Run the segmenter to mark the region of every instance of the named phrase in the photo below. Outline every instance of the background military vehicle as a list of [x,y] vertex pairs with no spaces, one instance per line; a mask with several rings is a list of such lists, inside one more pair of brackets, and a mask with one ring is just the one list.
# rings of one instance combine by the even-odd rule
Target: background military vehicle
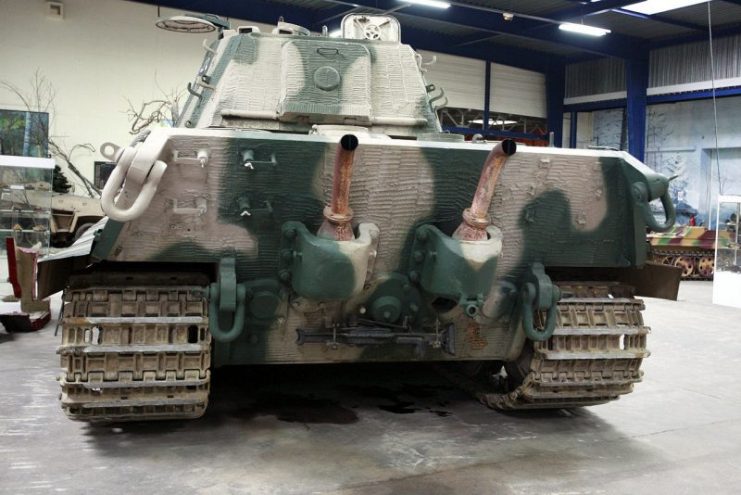
[[[82,235],[86,230],[103,217],[99,199],[71,194],[52,193],[50,205],[49,190],[29,189],[8,190],[0,200],[5,209],[16,209],[20,212],[37,210],[51,207],[51,214],[49,226],[50,243],[54,246],[67,246]],[[20,228],[32,229],[37,228],[46,230],[46,225],[35,225],[34,216],[19,213],[18,224]]]
[[[468,143],[459,136],[442,133],[433,105],[439,93],[425,79],[420,56],[401,42],[398,22],[389,16],[349,15],[344,19],[341,38],[311,35],[301,27],[281,22],[270,34],[249,25],[226,30],[208,47],[177,127],[141,135],[129,146],[103,145],[102,154],[118,163],[100,198],[107,216],[67,250],[45,259],[40,265],[39,284],[42,295],[64,289],[62,354],[62,407],[72,419],[108,421],[199,417],[207,407],[212,367],[245,364],[435,361],[491,407],[510,409],[571,407],[604,403],[629,392],[641,378],[640,362],[648,355],[641,301],[632,297],[645,289],[642,279],[660,277],[661,267],[646,267],[645,229],[665,230],[674,222],[667,180],[624,152],[517,147],[513,141]],[[665,223],[655,220],[648,203],[660,197],[666,212]]]
[[715,264],[715,252],[716,236],[720,248],[729,247],[731,239],[730,233],[724,230],[715,231],[703,226],[676,226],[665,232],[656,232],[649,234],[650,252],[650,259],[655,262],[678,267],[682,269],[682,278],[689,279],[713,279]]
[[[20,184],[15,172],[10,172],[8,177],[0,177],[0,183],[4,186],[0,200],[3,210],[14,210],[18,228],[39,231],[49,231],[49,237],[44,244],[59,247],[68,246],[90,227],[104,216],[99,199],[99,192],[89,180],[72,164],[68,162],[68,169],[79,178],[86,191],[86,195],[73,194],[72,187],[59,165],[55,166],[53,185],[43,181]],[[35,212],[48,210],[51,206],[51,214],[48,225],[44,222],[39,223]],[[14,187],[4,187],[11,182]]]
[[80,237],[93,225],[103,217],[103,212],[100,206],[99,199],[71,194],[53,194],[52,199],[52,208],[51,239],[53,244],[59,246],[67,246]]

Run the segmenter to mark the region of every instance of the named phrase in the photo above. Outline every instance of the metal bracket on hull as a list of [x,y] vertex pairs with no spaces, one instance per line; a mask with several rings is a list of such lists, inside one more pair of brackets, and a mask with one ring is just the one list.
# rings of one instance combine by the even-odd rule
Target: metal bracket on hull
[[[167,168],[167,163],[159,159],[169,139],[165,133],[152,133],[144,142],[124,148],[120,148],[110,143],[106,143],[100,148],[111,151],[102,153],[107,157],[116,157],[116,166],[101,193],[101,206],[104,212],[112,219],[121,222],[127,222],[139,218],[148,208],[157,190],[160,181]],[[128,203],[128,207],[124,207],[121,203]]]
[[[545,272],[544,266],[537,262],[532,264],[525,276],[525,280],[521,292],[522,323],[526,336],[534,341],[544,341],[550,338],[555,330],[557,315],[557,304],[561,297],[560,289],[553,284],[551,280]],[[543,329],[537,329],[534,325],[534,315],[536,311],[547,311],[545,323]]]
[[418,356],[423,356],[428,346],[436,349],[440,349],[451,355],[455,355],[455,328],[453,324],[449,324],[444,328],[434,333],[428,332],[412,332],[398,331],[393,328],[377,326],[365,326],[339,327],[317,331],[302,329],[297,329],[297,345],[314,344],[324,344],[331,348],[335,348],[340,344],[358,346],[381,345],[408,345],[415,346],[415,350]]
[[300,222],[288,221],[283,226],[279,277],[282,281],[290,286],[300,296],[315,300],[345,300],[361,292],[374,263],[379,235],[378,227],[370,223],[359,223],[357,238],[349,241],[338,241],[315,236]]
[[[222,343],[232,342],[240,336],[244,328],[246,308],[247,289],[245,285],[237,282],[236,273],[236,258],[222,258],[219,265],[217,282],[210,285],[208,294],[209,302],[209,329],[214,339]],[[230,328],[224,330],[221,325],[225,319],[230,319],[232,323]]]
[[502,249],[502,235],[498,228],[490,226],[485,229],[486,240],[459,240],[448,236],[432,225],[422,225],[416,231],[411,254],[409,278],[426,292],[435,296],[451,300],[462,306],[467,316],[473,318],[477,316],[492,286],[496,271],[497,261]]
[[676,216],[676,212],[668,188],[660,196],[665,215],[665,222],[660,224],[656,219],[650,208],[649,202],[652,198],[649,188],[645,183],[637,182],[632,185],[632,192],[636,205],[641,212],[646,225],[653,231],[660,232],[664,232],[670,229],[674,224]]
[[[636,216],[641,218],[648,228],[657,232],[664,232],[670,229],[675,222],[676,212],[669,190],[669,183],[671,179],[653,171],[627,154],[625,154],[622,170],[632,197]],[[665,222],[658,223],[648,203],[656,199],[660,199],[664,210]]]

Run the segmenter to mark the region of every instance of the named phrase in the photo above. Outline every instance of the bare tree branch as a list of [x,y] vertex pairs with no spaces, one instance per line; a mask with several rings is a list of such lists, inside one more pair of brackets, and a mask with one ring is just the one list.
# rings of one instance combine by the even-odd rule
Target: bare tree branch
[[154,124],[160,124],[168,120],[173,124],[177,121],[178,117],[179,102],[182,97],[182,92],[177,90],[173,90],[168,93],[164,91],[157,85],[158,88],[162,94],[162,98],[143,102],[137,107],[132,101],[127,99],[128,108],[127,113],[128,118],[131,123],[130,134],[136,135]]

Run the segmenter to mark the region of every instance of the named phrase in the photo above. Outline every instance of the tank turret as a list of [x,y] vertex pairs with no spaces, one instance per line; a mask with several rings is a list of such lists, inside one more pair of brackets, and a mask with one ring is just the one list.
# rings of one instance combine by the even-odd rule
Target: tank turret
[[245,26],[223,31],[223,37],[206,47],[206,55],[196,78],[188,87],[190,95],[178,124],[192,128],[223,127],[298,132],[308,132],[313,125],[352,125],[368,127],[376,133],[408,137],[440,131],[440,127],[430,103],[429,87],[425,82],[419,65],[421,60],[409,46],[401,44],[399,25],[396,19],[386,16],[348,15],[342,22],[342,38],[310,35],[308,30],[282,21],[271,33],[263,33],[257,26]]

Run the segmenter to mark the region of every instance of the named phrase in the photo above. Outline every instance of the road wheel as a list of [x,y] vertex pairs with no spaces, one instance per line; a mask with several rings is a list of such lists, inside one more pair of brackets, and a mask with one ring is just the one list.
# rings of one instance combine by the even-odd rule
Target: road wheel
[[695,261],[692,257],[686,256],[678,256],[674,262],[674,266],[682,268],[682,278],[687,278],[691,276],[695,270]]
[[697,270],[700,276],[707,278],[712,278],[714,274],[714,257],[710,256],[704,256],[699,259],[697,266]]

